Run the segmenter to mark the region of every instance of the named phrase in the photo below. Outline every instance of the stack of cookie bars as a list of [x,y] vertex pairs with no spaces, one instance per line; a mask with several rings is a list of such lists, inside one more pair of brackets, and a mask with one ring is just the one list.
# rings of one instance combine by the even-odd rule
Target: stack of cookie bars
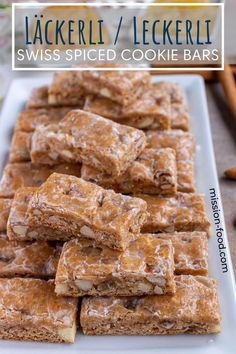
[[210,225],[206,212],[204,196],[196,192],[194,177],[194,137],[189,132],[189,113],[181,87],[168,81],[152,84],[150,74],[145,71],[70,71],[56,73],[50,86],[37,88],[33,91],[24,111],[18,115],[10,150],[9,161],[4,169],[0,184],[0,338],[58,342],[74,342],[77,327],[86,335],[156,335],[186,333],[216,333],[220,331],[220,317],[216,281],[208,277],[208,240]]

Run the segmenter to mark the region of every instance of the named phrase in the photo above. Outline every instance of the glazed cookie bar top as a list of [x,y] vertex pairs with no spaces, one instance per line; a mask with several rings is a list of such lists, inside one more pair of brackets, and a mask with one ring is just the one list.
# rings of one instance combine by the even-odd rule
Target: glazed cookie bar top
[[210,223],[207,216],[204,195],[191,193],[177,193],[176,197],[169,197],[171,198],[139,194],[135,196],[141,198],[147,202],[147,210],[149,215],[142,228],[142,232],[149,232],[153,233],[162,232],[189,231],[202,231],[210,233]]
[[[82,162],[103,171],[109,172],[113,175],[118,175],[125,171],[133,161],[137,158],[144,148],[146,143],[145,135],[141,130],[118,124],[102,117],[80,110],[76,110],[68,113],[58,125],[58,129],[48,127],[44,128],[44,134],[50,148],[51,153],[55,153],[57,159],[59,153],[60,157],[70,162]],[[32,162],[37,163],[35,158]],[[32,158],[34,157],[32,151]]]
[[125,106],[134,101],[146,91],[150,87],[151,83],[151,76],[148,71],[125,71],[121,70],[115,71],[100,71],[95,70],[91,71],[85,71],[81,72],[81,85],[83,86],[87,93],[104,97],[112,100],[124,106]]
[[84,104],[85,92],[84,88],[83,88],[81,83],[82,81],[81,77],[82,73],[78,71],[62,71],[54,74],[53,81],[49,87],[48,94],[48,100],[49,104],[54,105],[58,105],[62,106],[65,105],[78,106],[82,108]]
[[154,236],[164,240],[171,240],[174,250],[175,274],[179,274],[204,275],[204,276],[208,275],[208,245],[207,234],[204,232],[185,232],[165,233],[151,234]]
[[128,295],[160,294],[171,293],[175,291],[173,250],[171,241],[167,240],[163,240],[146,235],[141,235],[138,239],[130,243],[124,252],[112,250],[107,247],[98,247],[92,240],[81,240],[75,239],[64,244],[56,276],[56,286],[55,290],[58,295],[71,296],[77,296],[90,295],[99,296]]
[[61,250],[61,246],[57,244],[51,244],[47,242],[43,241],[39,242],[31,242],[9,241],[7,238],[0,235],[0,277],[5,277],[9,278],[18,276],[22,277],[45,278],[51,278],[55,277],[57,267]]
[[141,199],[118,194],[110,190],[106,190],[94,184],[87,182],[80,178],[54,173],[48,179],[42,186],[37,189],[30,201],[28,209],[29,221],[41,226],[45,226],[61,232],[66,232],[78,237],[84,237],[93,239],[99,244],[103,244],[109,247],[120,250],[124,250],[130,242],[136,238],[146,218],[146,203]]
[[0,233],[6,231],[7,227],[7,222],[9,215],[12,203],[12,199],[4,198],[0,198]]
[[65,163],[52,166],[38,166],[28,162],[24,163],[11,163],[6,165],[3,171],[2,177],[0,181],[0,198],[13,198],[15,193],[19,188],[24,187],[35,187],[40,186],[44,182],[45,182],[49,175],[54,172],[63,173],[71,175],[80,176],[81,166],[78,164],[71,164]]
[[54,291],[54,285],[52,281],[48,281],[36,279],[28,279],[15,278],[11,279],[0,279],[0,296],[1,300],[0,305],[0,339],[26,340],[52,342],[62,342],[73,343],[75,338],[76,330],[76,321],[78,300],[74,298],[57,297]]
[[219,302],[217,294],[216,283],[213,279],[201,276],[189,276],[184,275],[175,277],[176,285],[176,293],[171,295],[136,297],[92,297],[84,298],[82,302],[80,321],[84,334],[89,335],[158,335],[169,334],[192,333],[197,334],[216,333],[220,332],[220,325]]
[[154,92],[150,89],[148,90],[134,102],[126,106],[121,106],[120,104],[116,103],[109,99],[97,96],[87,96],[85,103],[84,110],[97,114],[123,124],[142,129],[155,129],[162,130],[169,129],[171,125],[171,106],[169,96],[162,92]]
[[124,194],[143,192],[144,193],[150,194],[175,195],[177,190],[177,182],[176,165],[175,150],[167,148],[165,149],[144,149],[142,153],[120,177],[113,177],[87,165],[83,165],[81,171],[81,177],[86,180],[93,182],[107,189],[111,189]]
[[14,197],[8,220],[7,229],[7,235],[10,240],[24,241],[39,240],[45,241],[46,240],[58,240],[65,241],[72,238],[73,236],[67,232],[63,232],[57,231],[46,226],[40,225],[36,225],[29,221],[27,211],[29,202],[37,188],[29,187],[25,187],[17,190]]

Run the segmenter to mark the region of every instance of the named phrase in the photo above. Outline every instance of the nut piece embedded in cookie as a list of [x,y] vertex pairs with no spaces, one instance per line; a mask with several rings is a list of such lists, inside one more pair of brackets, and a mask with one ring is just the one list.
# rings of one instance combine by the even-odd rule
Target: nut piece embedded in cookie
[[77,310],[78,300],[74,298],[57,297],[55,293],[53,281],[48,281],[36,279],[30,279],[15,278],[11,279],[0,279],[0,299],[1,297],[0,308],[1,317],[0,324],[0,339],[28,340],[46,342],[59,342],[73,343],[75,339]]
[[171,295],[134,297],[83,297],[81,310],[80,321],[84,334],[89,335],[156,335],[190,333],[198,334],[219,333],[221,320],[220,313],[219,302],[215,280],[201,276],[182,275],[175,277],[176,285],[176,293]]
[[86,237],[94,239],[98,244],[102,244],[120,250],[124,250],[130,242],[135,239],[146,217],[146,203],[141,199],[118,194],[110,190],[106,190],[94,184],[87,182],[80,178],[54,173],[48,179],[42,186],[37,189],[30,200],[28,210],[28,220],[35,225],[48,227],[62,233],[69,233],[75,237]]
[[[50,158],[54,155],[67,162],[81,162],[116,176],[124,172],[140,154],[144,148],[146,143],[146,138],[144,133],[140,130],[113,122],[109,120],[82,110],[75,110],[70,112],[58,123],[58,128],[54,126],[43,127],[42,134],[49,150]],[[34,163],[38,163],[36,156],[31,154]],[[42,127],[38,127],[34,134],[37,134],[37,130],[42,129]],[[42,163],[42,159],[38,162]]]
[[173,293],[175,290],[174,275],[173,277],[174,267],[173,248],[170,240],[162,240],[152,235],[139,235],[136,240],[130,243],[124,252],[121,252],[104,247],[98,247],[94,241],[74,239],[64,244],[58,267],[55,281],[56,285],[55,290],[58,295],[69,296],[82,296],[86,295],[101,296],[108,296],[119,295],[123,296],[136,295]]

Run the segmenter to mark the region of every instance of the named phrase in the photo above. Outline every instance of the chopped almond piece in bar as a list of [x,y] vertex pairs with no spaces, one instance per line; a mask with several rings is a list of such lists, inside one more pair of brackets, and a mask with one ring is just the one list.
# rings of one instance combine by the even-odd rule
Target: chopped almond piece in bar
[[9,278],[16,277],[50,278],[54,278],[55,276],[58,263],[62,246],[58,244],[51,244],[47,242],[43,241],[39,242],[31,242],[11,241],[2,235],[0,235],[0,278],[5,277]]
[[0,198],[13,198],[16,190],[22,187],[35,187],[39,186],[54,172],[62,173],[71,175],[80,176],[81,168],[80,164],[73,164],[65,163],[52,166],[43,166],[31,164],[29,161],[25,163],[12,163],[6,165],[3,171],[2,177],[0,181]]
[[61,232],[42,225],[36,225],[28,220],[28,216],[27,211],[29,202],[37,188],[29,187],[25,187],[17,190],[14,197],[8,220],[7,227],[7,235],[10,240],[25,241],[40,240],[45,241],[56,240],[65,241],[74,237],[66,232]]
[[4,198],[0,198],[0,232],[2,232],[6,231],[7,227],[7,222],[9,215],[12,203],[12,199]]
[[107,189],[112,189],[117,192],[127,194],[138,193],[140,192],[150,194],[175,195],[177,190],[176,160],[175,155],[175,151],[172,149],[166,148],[168,149],[144,149],[140,156],[134,161],[124,174],[116,178],[106,174],[90,166],[83,165],[81,171],[81,177],[86,180],[97,184]]
[[[51,152],[50,157],[54,154],[57,161],[59,155],[61,159],[70,162],[81,162],[92,166],[107,173],[114,175],[118,175],[125,171],[140,154],[144,148],[146,143],[146,138],[144,133],[140,130],[130,127],[118,124],[102,117],[80,110],[75,110],[68,113],[59,123],[57,130],[54,126],[38,127],[34,133],[37,134],[37,130],[41,130],[49,147]],[[37,157],[34,153],[34,147],[31,153],[32,162],[38,163]],[[39,162],[42,163],[42,158]]]
[[40,280],[40,279],[13,278],[11,279],[0,279],[0,311],[1,315],[0,324],[0,339],[27,340],[45,342],[59,342],[73,343],[75,339],[76,329],[76,323],[78,299],[72,298],[59,297],[55,294],[53,281]]
[[207,234],[204,232],[193,231],[195,232],[183,232],[167,233],[151,234],[154,236],[162,239],[171,241],[174,249],[175,273],[179,275],[181,274],[200,275],[208,276],[208,245]]
[[37,189],[30,200],[28,209],[29,221],[36,225],[49,227],[62,233],[66,232],[78,237],[84,237],[93,239],[98,243],[119,250],[124,250],[130,242],[136,239],[138,233],[146,218],[146,203],[141,199],[118,194],[110,190],[106,190],[94,184],[87,182],[80,178],[53,173],[42,186]]
[[112,250],[107,247],[98,247],[94,241],[88,240],[81,240],[75,239],[64,244],[57,271],[55,283],[56,285],[55,290],[58,295],[67,296],[82,296],[86,295],[103,296],[111,296],[116,295],[121,296],[171,293],[175,291],[173,250],[171,241],[167,240],[163,240],[147,235],[139,235],[135,241],[131,242],[124,252]]
[[161,91],[153,91],[151,88],[135,101],[126,106],[121,106],[120,104],[116,103],[109,99],[97,96],[87,96],[85,103],[84,110],[103,116],[119,123],[142,129],[164,130],[170,128],[171,120],[171,106],[169,96]]
[[138,197],[146,201],[149,215],[142,228],[142,232],[147,233],[145,232],[155,233],[159,232],[202,231],[210,233],[210,223],[207,215],[204,195],[191,193],[177,193],[176,196],[167,198],[167,197],[154,196],[141,194],[135,195]]
[[210,278],[200,276],[183,275],[175,277],[176,285],[176,293],[171,295],[135,297],[83,297],[80,317],[80,321],[84,335],[152,335],[179,334],[183,333],[196,334],[219,333],[221,319],[216,285],[216,281]]
[[74,106],[78,106],[79,108],[83,108],[85,96],[85,91],[81,84],[81,72],[77,71],[61,71],[55,73],[51,84],[48,91],[49,96],[48,97],[49,104],[63,106],[63,105]]

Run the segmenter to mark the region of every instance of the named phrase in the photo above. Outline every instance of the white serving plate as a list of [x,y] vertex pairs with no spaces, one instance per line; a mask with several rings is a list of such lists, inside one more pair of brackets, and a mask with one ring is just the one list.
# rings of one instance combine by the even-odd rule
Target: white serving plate
[[[170,354],[236,354],[236,296],[235,283],[226,232],[217,175],[211,135],[204,82],[200,76],[194,75],[176,75],[178,76],[153,77],[153,81],[167,80],[180,83],[184,88],[190,109],[192,119],[191,124],[191,129],[197,140],[196,165],[197,186],[198,192],[205,193],[209,216],[212,222],[213,237],[209,241],[209,260],[210,276],[216,278],[219,282],[219,290],[222,318],[222,332],[218,335],[185,335],[137,337],[139,336],[125,336],[121,337],[107,336],[88,337],[78,334],[74,345],[10,341],[0,341],[0,354],[36,354],[46,352],[50,354],[69,353],[92,354],[147,354],[151,353]],[[42,78],[15,79],[10,88],[3,107],[0,120],[0,172],[6,160],[12,131],[17,115],[23,108],[32,88],[43,85],[50,82],[52,75]],[[217,239],[215,235],[212,212],[210,203],[209,188],[214,188],[218,197],[218,202],[220,213],[221,224],[224,231],[223,235],[228,268],[227,274],[222,272]]]

